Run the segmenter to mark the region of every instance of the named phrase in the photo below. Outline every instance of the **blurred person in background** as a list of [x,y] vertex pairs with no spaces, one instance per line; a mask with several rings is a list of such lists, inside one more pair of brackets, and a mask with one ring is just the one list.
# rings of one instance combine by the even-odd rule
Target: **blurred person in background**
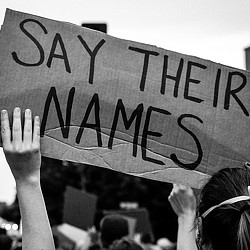
[[91,250],[110,249],[110,247],[113,243],[113,242],[122,238],[129,235],[129,227],[127,219],[123,216],[119,214],[112,214],[104,216],[100,223],[100,232],[98,233],[94,227],[89,229],[88,232],[89,240],[82,240],[76,243],[74,247],[74,250]]
[[143,233],[140,238],[141,245],[143,246],[143,249],[148,250],[161,250],[161,248],[157,245],[154,244],[153,236],[149,233]]
[[100,225],[100,234],[101,244],[102,248],[107,249],[110,247],[110,246],[114,241],[122,238],[129,235],[129,227],[127,219],[125,219],[122,215],[116,214],[110,214],[112,215],[107,215],[101,220]]
[[109,249],[112,250],[143,250],[143,247],[138,243],[134,240],[132,239],[130,239],[126,237],[123,238],[119,240],[115,240],[112,244]]

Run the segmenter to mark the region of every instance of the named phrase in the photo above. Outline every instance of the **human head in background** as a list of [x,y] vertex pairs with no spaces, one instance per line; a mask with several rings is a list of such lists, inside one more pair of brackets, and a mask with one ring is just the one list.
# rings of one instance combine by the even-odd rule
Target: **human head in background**
[[[179,184],[174,184],[168,199],[174,211],[178,217],[178,226],[177,249],[181,249],[185,250],[190,249],[195,250],[199,249],[206,250],[243,250],[250,249],[250,174],[249,166],[245,164],[245,168],[225,168],[214,174],[204,187],[201,192],[199,200],[198,213],[196,207],[196,198],[192,188]],[[198,225],[199,233],[197,238],[195,227]],[[197,214],[198,216],[198,223],[197,222]]]
[[129,229],[128,222],[122,215],[116,214],[111,214],[113,215],[108,215],[103,218],[100,223],[100,228],[101,240],[103,248],[107,248],[116,240],[121,239],[121,238],[129,235]]
[[247,166],[246,168],[229,168],[223,169],[216,173],[212,177],[202,190],[198,211],[201,219],[200,228],[200,234],[202,249],[225,250],[243,250],[250,249],[250,187],[250,171]]
[[110,250],[143,250],[142,246],[138,244],[135,240],[129,239],[125,237],[119,240],[114,241],[112,245],[110,246]]

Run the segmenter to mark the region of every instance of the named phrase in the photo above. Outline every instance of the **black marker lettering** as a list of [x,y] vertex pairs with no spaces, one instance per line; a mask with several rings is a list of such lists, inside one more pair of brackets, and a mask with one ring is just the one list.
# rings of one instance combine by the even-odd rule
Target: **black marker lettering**
[[103,39],[97,44],[93,51],[91,51],[89,47],[83,38],[79,35],[77,36],[80,41],[90,56],[90,62],[89,79],[89,83],[92,84],[93,84],[94,72],[95,61],[96,55],[99,50],[106,41]]
[[113,142],[113,138],[114,138],[120,112],[121,112],[125,128],[126,128],[127,131],[130,127],[135,118],[136,118],[134,135],[133,144],[133,156],[136,157],[137,153],[138,138],[140,127],[143,110],[143,104],[139,104],[136,109],[135,109],[131,115],[130,119],[128,121],[124,105],[121,99],[119,99],[117,103],[114,117],[110,135],[108,143],[108,148],[111,149],[112,149]]
[[[247,82],[247,78],[246,77],[243,73],[235,71],[236,72],[229,72],[227,84],[225,95],[224,108],[225,110],[229,110],[230,102],[230,95],[232,95],[243,111],[246,116],[249,116],[249,113],[242,102],[241,101],[236,94],[237,93],[241,91],[245,86]],[[242,78],[242,84],[237,88],[233,90],[231,90],[231,88],[232,80],[233,76],[238,76]]]
[[140,85],[140,90],[143,91],[144,91],[145,87],[145,85],[147,74],[148,67],[149,61],[149,56],[151,55],[158,56],[159,54],[158,52],[146,50],[143,49],[130,46],[129,45],[129,50],[135,51],[141,53],[145,54],[144,55],[144,61],[142,73]]
[[217,107],[218,99],[219,92],[219,88],[221,73],[221,69],[218,69],[216,77],[214,92],[214,94],[213,107]]
[[55,87],[51,87],[51,88],[47,97],[44,108],[43,116],[41,124],[41,137],[45,136],[44,135],[46,125],[48,116],[49,108],[53,97],[54,100],[56,111],[63,137],[64,138],[68,138],[71,119],[71,113],[74,96],[75,92],[75,88],[73,86],[70,90],[68,97],[66,112],[66,123],[64,124],[62,113],[58,99]]
[[[84,130],[84,128],[90,128],[96,130],[97,134],[97,138],[98,146],[101,147],[102,147],[101,131],[100,118],[100,114],[99,116],[100,111],[100,107],[98,94],[96,93],[95,93],[92,98],[87,108],[86,112],[79,129],[76,139],[76,143],[79,144]],[[94,105],[95,123],[96,124],[93,124],[87,123],[90,113],[93,107]]]
[[[54,37],[50,53],[47,63],[47,65],[49,68],[51,67],[52,59],[55,58],[63,59],[65,64],[66,71],[69,73],[71,73],[70,64],[69,66],[69,61],[68,59],[66,50],[61,36],[59,33],[56,33],[55,37]],[[55,54],[55,52],[58,42],[61,48],[62,54]]]
[[178,125],[185,131],[189,134],[191,135],[195,142],[198,150],[198,157],[196,161],[192,163],[185,164],[185,163],[180,162],[175,154],[171,154],[170,157],[174,163],[175,163],[179,166],[185,169],[192,170],[194,170],[200,163],[202,159],[203,155],[203,153],[201,145],[198,139],[192,131],[191,131],[182,124],[182,120],[185,118],[193,118],[197,120],[201,123],[203,123],[203,121],[198,117],[191,114],[182,114],[178,119]]
[[40,55],[40,59],[35,63],[29,63],[21,61],[18,57],[16,52],[13,52],[11,53],[13,58],[15,62],[23,66],[38,66],[42,64],[44,60],[44,51],[40,43],[24,28],[24,24],[28,22],[33,22],[39,25],[45,34],[47,34],[48,33],[46,29],[39,21],[32,19],[26,19],[20,23],[20,28],[23,33],[28,37],[31,39],[31,40],[36,46],[38,50]]
[[151,158],[146,155],[147,147],[147,136],[149,135],[157,137],[161,137],[162,135],[161,133],[153,131],[149,131],[148,129],[149,129],[150,118],[153,111],[156,112],[166,115],[171,115],[171,113],[165,110],[150,106],[147,111],[144,127],[143,132],[141,145],[142,155],[142,159],[159,165],[165,165],[164,162],[161,161],[153,158]]
[[183,68],[184,61],[182,57],[180,60],[179,65],[176,75],[176,76],[167,75],[168,67],[168,56],[166,55],[164,55],[164,60],[162,76],[161,86],[161,90],[160,92],[161,94],[165,94],[166,84],[166,78],[170,79],[174,81],[175,81],[174,92],[173,96],[176,97],[178,97],[178,93],[179,85]]
[[186,79],[185,83],[184,96],[185,99],[190,100],[194,102],[200,103],[205,100],[203,100],[196,97],[190,96],[189,95],[189,89],[190,83],[193,83],[198,84],[202,81],[196,79],[192,79],[191,76],[191,71],[193,66],[198,67],[202,69],[206,69],[207,68],[206,66],[195,62],[189,61],[188,60],[187,68]]

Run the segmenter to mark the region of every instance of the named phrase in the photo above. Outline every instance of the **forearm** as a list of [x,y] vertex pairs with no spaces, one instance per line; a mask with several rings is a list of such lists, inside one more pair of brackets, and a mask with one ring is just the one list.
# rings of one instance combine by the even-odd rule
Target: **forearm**
[[196,241],[195,221],[195,215],[191,215],[187,216],[183,216],[178,218],[178,229],[177,246],[177,250],[197,250]]
[[43,197],[39,180],[37,181],[21,183],[17,183],[17,192],[22,221],[23,231],[23,237],[22,239],[23,249],[28,250],[51,250],[55,249],[51,229],[47,214]]
[[40,168],[41,164],[40,141],[40,120],[38,116],[35,116],[33,122],[31,110],[26,108],[24,115],[24,126],[22,126],[21,116],[21,112],[20,108],[14,108],[12,130],[11,132],[8,114],[6,110],[1,110],[1,132],[3,147],[6,158],[16,182],[17,192],[23,227],[23,235],[22,242],[24,250],[53,250],[55,249],[51,230],[40,185]]

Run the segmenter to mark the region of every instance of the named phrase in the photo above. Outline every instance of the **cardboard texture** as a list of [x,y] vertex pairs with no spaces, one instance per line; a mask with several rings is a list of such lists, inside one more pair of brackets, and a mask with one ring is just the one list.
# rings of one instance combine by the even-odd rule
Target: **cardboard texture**
[[198,188],[215,172],[222,168],[242,166],[245,161],[250,161],[249,146],[250,139],[249,130],[250,93],[249,72],[224,66],[213,62],[144,44],[120,39],[98,32],[67,23],[55,21],[36,16],[14,11],[8,9],[0,35],[0,81],[1,85],[0,98],[0,108],[11,112],[14,107],[31,108],[33,113],[41,117],[42,155],[65,160],[86,163],[134,175],[162,181],[182,183]]

